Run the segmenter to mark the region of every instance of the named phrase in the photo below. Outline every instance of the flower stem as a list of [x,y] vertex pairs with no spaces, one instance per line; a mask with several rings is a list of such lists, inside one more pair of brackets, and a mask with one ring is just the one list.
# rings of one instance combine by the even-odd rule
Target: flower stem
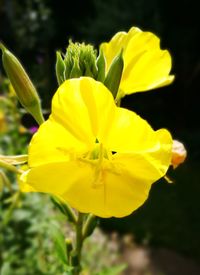
[[81,264],[81,254],[84,240],[89,236],[91,235],[95,228],[97,224],[97,218],[92,214],[87,215],[79,212],[78,213],[76,221],[77,222],[74,222],[76,234],[76,236],[74,248],[69,254],[70,264],[73,269],[72,274],[75,275],[79,275],[82,269]]
[[83,214],[79,212],[78,215],[77,221],[75,225],[76,231],[75,249],[72,251],[71,258],[71,263],[74,268],[73,273],[73,275],[79,275],[81,270],[81,254],[84,237],[83,239],[83,226],[84,214]]

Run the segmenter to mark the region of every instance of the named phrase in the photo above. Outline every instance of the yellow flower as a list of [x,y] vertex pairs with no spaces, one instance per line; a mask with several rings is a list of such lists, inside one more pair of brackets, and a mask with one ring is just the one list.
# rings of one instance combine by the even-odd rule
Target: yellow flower
[[94,214],[101,217],[122,217],[129,214],[143,204],[147,198],[152,183],[164,176],[171,162],[171,153],[172,141],[170,133],[164,129],[154,131],[147,122],[131,111],[116,106],[112,95],[103,84],[88,77],[84,77],[77,79],[71,79],[64,82],[55,93],[52,103],[52,112],[48,120],[40,126],[38,131],[33,137],[29,147],[29,170],[21,176],[21,190],[27,192],[33,191],[49,193],[59,197],[81,212]]
[[171,68],[171,58],[169,52],[166,50],[160,50],[160,42],[159,38],[150,32],[144,32],[138,28],[133,27],[127,32],[119,32],[113,36],[111,40],[107,44],[106,42],[101,44],[100,48],[103,52],[105,56],[106,62],[106,71],[108,71],[113,60],[121,51],[123,49],[124,68],[119,89],[120,97],[137,92],[140,92],[164,86],[169,84],[173,81],[174,77],[173,75],[169,75]]

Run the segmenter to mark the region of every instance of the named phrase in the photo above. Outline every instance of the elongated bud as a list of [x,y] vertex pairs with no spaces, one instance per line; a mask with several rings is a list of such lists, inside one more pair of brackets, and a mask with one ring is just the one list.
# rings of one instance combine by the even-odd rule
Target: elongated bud
[[25,164],[28,160],[28,155],[16,155],[10,156],[0,155],[0,160],[1,160],[8,163],[8,164],[15,165],[20,165]]
[[0,43],[0,47],[2,51],[2,59],[4,68],[9,79],[17,95],[20,102],[25,109],[32,115],[39,125],[43,123],[44,121],[41,108],[40,101],[39,97],[36,90],[29,77],[22,66],[18,59],[8,50],[2,45],[4,44]]
[[56,53],[56,75],[58,84],[60,85],[64,82],[65,78],[65,65],[64,60],[63,60],[60,52],[58,50]]
[[96,62],[97,68],[98,69],[97,80],[101,82],[104,82],[105,78],[105,63],[106,63],[104,54],[102,50],[100,50],[100,52]]
[[83,237],[84,239],[92,234],[94,230],[97,225],[98,221],[98,219],[95,215],[91,214],[87,217],[87,219],[83,229]]
[[107,74],[105,79],[104,84],[112,93],[114,98],[118,97],[117,96],[118,91],[124,65],[124,63],[122,55],[122,50],[114,59],[111,64],[110,68]]
[[18,169],[13,165],[7,162],[0,159],[0,168],[3,168],[14,173],[21,174],[21,170]]

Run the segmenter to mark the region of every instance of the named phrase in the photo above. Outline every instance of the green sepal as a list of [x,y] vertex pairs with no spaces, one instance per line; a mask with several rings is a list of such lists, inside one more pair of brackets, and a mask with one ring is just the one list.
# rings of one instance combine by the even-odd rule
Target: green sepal
[[54,196],[51,196],[51,199],[54,204],[67,218],[69,222],[71,222],[75,224],[77,222],[77,218],[74,212],[68,204],[60,201],[59,199]]
[[79,60],[76,58],[74,58],[74,63],[70,73],[70,78],[77,78],[83,75],[83,74],[80,68],[79,64]]
[[99,56],[97,58],[96,63],[98,72],[97,76],[97,80],[101,82],[104,82],[105,78],[105,70],[106,62],[104,54],[102,50],[100,50]]
[[111,92],[112,93],[114,98],[118,97],[117,96],[118,91],[122,75],[124,64],[123,58],[122,55],[123,51],[121,51],[114,59],[111,64],[108,72],[105,79],[104,84]]
[[65,79],[65,64],[61,54],[58,50],[56,53],[56,67],[55,65],[56,73],[57,81],[60,86],[64,81]]
[[98,224],[99,219],[94,215],[93,214],[89,214],[83,228],[83,239],[84,239],[90,236],[91,235]]

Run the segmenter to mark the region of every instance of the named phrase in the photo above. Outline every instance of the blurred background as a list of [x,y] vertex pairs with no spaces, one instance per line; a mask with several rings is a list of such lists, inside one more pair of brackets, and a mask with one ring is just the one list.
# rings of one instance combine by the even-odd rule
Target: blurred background
[[[20,59],[40,93],[42,104],[47,116],[50,105],[50,100],[57,88],[55,73],[55,51],[60,49],[64,51],[70,38],[74,41],[92,43],[98,48],[99,43],[109,40],[117,31],[128,31],[131,26],[136,26],[145,31],[151,31],[161,37],[161,47],[169,50],[173,60],[173,67],[172,72],[177,77],[172,85],[144,93],[140,93],[125,97],[122,101],[122,105],[134,111],[147,120],[155,129],[164,127],[170,130],[174,138],[183,142],[187,148],[188,154],[187,161],[174,171],[170,169],[169,174],[174,183],[170,184],[163,180],[155,184],[146,203],[132,215],[122,219],[101,219],[100,224],[101,230],[100,237],[113,239],[119,250],[119,257],[129,264],[125,274],[130,274],[196,275],[200,274],[200,169],[200,114],[199,91],[200,67],[199,40],[200,26],[198,1],[192,0],[173,1],[169,0],[78,0],[70,1],[58,0],[0,0],[0,39]],[[55,214],[47,197],[30,194],[19,199],[10,195],[9,189],[1,195],[2,204],[0,211],[6,225],[2,226],[3,234],[0,238],[0,264],[4,261],[3,268],[3,275],[62,274],[52,269],[56,261],[53,257],[53,245],[47,241],[51,239],[49,231],[49,221],[56,215],[57,222],[62,222],[62,218]],[[0,154],[17,154],[26,152],[26,146],[32,135],[36,124],[30,116],[17,109],[18,105],[0,62]],[[98,257],[104,258],[95,242]],[[36,255],[39,247],[41,256]],[[40,228],[36,225],[42,220]],[[12,103],[6,103],[5,97]],[[46,213],[53,213],[51,218]],[[107,266],[103,261],[101,266]],[[106,248],[109,254],[110,248]]]

